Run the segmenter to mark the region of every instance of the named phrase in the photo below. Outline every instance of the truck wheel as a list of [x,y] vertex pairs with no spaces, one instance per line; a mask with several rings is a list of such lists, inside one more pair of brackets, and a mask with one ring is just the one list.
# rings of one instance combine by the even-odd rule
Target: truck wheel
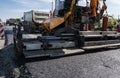
[[14,47],[16,51],[17,47],[15,38],[13,38],[14,43]]
[[15,51],[17,49],[15,36],[16,32],[15,28],[13,26],[13,39]]
[[25,58],[25,56],[23,54],[23,49],[19,46],[17,46],[16,53],[18,65],[20,65],[20,66],[24,64]]
[[23,51],[22,47],[18,45],[16,49],[16,54],[18,58],[21,57],[23,57]]

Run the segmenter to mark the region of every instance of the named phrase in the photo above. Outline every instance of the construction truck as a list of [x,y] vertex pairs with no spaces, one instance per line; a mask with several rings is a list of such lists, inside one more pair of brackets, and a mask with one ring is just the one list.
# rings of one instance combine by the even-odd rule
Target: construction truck
[[[23,30],[21,30],[21,26],[18,26],[18,30],[17,31],[15,27],[13,30],[14,34],[14,44],[17,51],[16,52],[19,56],[23,56],[26,58],[32,58],[37,57],[50,56],[50,57],[67,55],[77,53],[83,52],[87,50],[93,49],[106,48],[114,46],[120,46],[120,35],[118,32],[114,31],[107,31],[108,21],[107,15],[104,15],[104,13],[107,8],[106,3],[105,5],[105,0],[89,0],[91,1],[86,0],[86,5],[84,6],[80,6],[82,5],[78,4],[80,0],[65,0],[61,3],[60,1],[62,0],[56,0],[56,5],[55,10],[50,18],[47,19],[40,24],[40,26],[42,26],[44,30],[44,34],[42,33],[38,33],[42,35],[34,34],[25,34]],[[99,28],[95,29],[96,23],[98,23],[102,18],[103,22],[102,27],[100,26]],[[103,5],[102,7],[99,5],[102,1]]]
[[[40,24],[51,15],[50,14],[49,12],[42,11],[38,11],[30,10],[32,11],[24,12],[23,21],[21,23],[25,32],[29,33],[40,32],[41,31],[42,32],[42,27],[41,28]],[[39,29],[41,29],[41,30],[37,31]]]
[[13,25],[15,25],[17,22],[17,20],[13,18],[8,19],[6,20],[6,24],[10,26]]

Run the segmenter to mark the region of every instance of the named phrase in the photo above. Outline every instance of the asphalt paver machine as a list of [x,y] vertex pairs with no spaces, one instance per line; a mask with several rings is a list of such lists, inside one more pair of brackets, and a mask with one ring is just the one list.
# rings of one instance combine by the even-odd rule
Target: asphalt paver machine
[[[107,7],[105,3],[107,1],[103,0],[86,0],[86,5],[82,6],[79,2],[81,2],[81,0],[66,0],[62,1],[60,0],[56,0],[56,5],[55,10],[48,19],[44,20],[40,25],[40,27],[42,27],[44,31],[43,32],[38,34],[36,33],[33,34],[29,33],[25,33],[24,30],[21,25],[18,25],[18,29],[16,28],[17,26],[14,28],[13,27],[14,37],[14,44],[17,51],[16,52],[18,56],[25,56],[25,58],[32,58],[37,57],[50,56],[50,57],[67,55],[72,54],[80,53],[85,51],[86,50],[102,48],[105,48],[115,46],[119,46],[120,44],[120,34],[116,31],[108,31],[107,28],[108,24],[108,20],[107,15],[104,15],[105,10],[106,12]],[[102,26],[99,26],[98,24],[101,20],[103,21],[102,24]],[[104,5],[100,6],[100,4],[101,3]]]

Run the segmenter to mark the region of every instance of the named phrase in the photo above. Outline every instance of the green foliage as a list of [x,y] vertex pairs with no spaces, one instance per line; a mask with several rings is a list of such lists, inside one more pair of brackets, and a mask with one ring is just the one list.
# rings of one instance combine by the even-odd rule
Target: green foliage
[[0,21],[1,22],[2,22],[1,18]]
[[14,19],[18,22],[22,20],[19,18]]
[[111,16],[110,18],[109,16],[108,23],[108,29],[114,31],[115,31],[118,24],[119,24],[117,19],[113,18],[113,16]]
[[113,18],[114,17],[109,17],[108,24],[109,27],[113,27],[112,26],[116,27],[118,24],[118,20]]
[[[119,24],[117,19],[113,18],[113,16],[110,16],[108,19],[108,30],[114,30],[112,31],[116,30],[117,25]],[[94,28],[102,28],[103,19],[102,19],[95,25],[96,27]]]

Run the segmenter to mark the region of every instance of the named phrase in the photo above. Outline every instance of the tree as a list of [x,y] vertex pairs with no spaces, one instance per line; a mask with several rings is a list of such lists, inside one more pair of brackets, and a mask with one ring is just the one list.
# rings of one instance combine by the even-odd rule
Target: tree
[[114,16],[110,16],[108,20],[108,27],[111,31],[112,30],[114,29],[115,30],[118,24],[118,20],[114,18],[112,17]]
[[109,19],[108,24],[109,26],[118,25],[118,20],[116,19],[112,16],[110,16]]
[[0,20],[0,24],[2,22],[1,18]]
[[22,20],[20,18],[16,18],[16,21],[19,22]]

